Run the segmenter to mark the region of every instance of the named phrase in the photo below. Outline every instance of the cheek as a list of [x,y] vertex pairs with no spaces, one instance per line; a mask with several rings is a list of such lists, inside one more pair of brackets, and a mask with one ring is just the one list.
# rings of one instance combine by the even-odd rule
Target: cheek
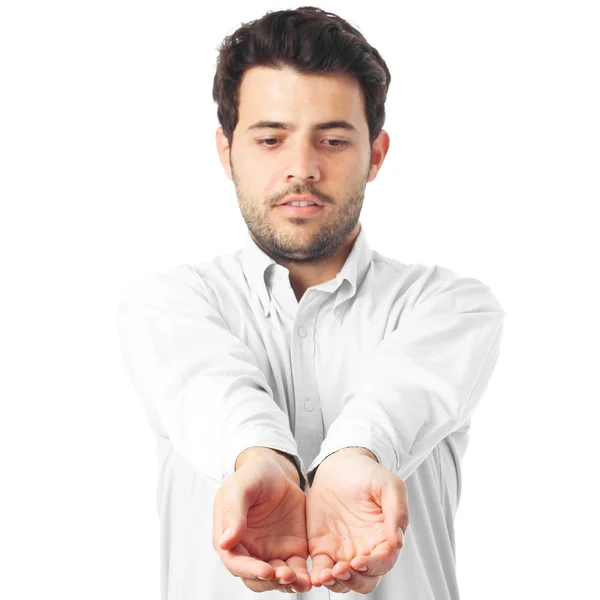
[[275,170],[271,172],[264,173],[264,184],[262,190],[265,198],[273,195],[282,192],[282,187],[279,182],[281,181],[279,172]]

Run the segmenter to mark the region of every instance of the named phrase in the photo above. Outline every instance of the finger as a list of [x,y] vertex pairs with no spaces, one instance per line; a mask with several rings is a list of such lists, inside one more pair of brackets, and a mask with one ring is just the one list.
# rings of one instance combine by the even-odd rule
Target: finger
[[343,593],[348,590],[352,590],[364,594],[371,592],[378,585],[381,578],[380,576],[371,576],[358,572],[350,567],[350,563],[346,561],[340,561],[334,567],[332,571],[332,575],[337,583],[332,586],[327,586],[331,591]]
[[297,593],[308,592],[311,588],[310,576],[308,572],[305,558],[298,556],[289,558],[286,562],[275,558],[268,563],[275,568],[275,574],[272,581],[278,584],[275,589],[284,592]]
[[267,581],[262,581],[256,578],[242,578],[244,585],[255,592],[262,592],[276,590],[281,592],[294,593],[299,590],[294,589],[296,585],[296,574],[292,568],[285,562],[279,559],[274,559],[268,562],[274,568],[274,574],[273,578]]
[[323,583],[323,571],[327,569],[331,570],[334,566],[334,562],[327,554],[319,554],[311,557],[312,561],[312,566],[310,576],[311,584],[317,587],[321,586]]
[[247,526],[247,516],[251,500],[251,490],[238,484],[237,480],[232,479],[224,484],[220,491],[219,497],[215,501],[213,519],[213,534],[219,548],[229,550],[241,541]]
[[401,549],[397,548],[392,548],[387,541],[377,546],[369,555],[361,555],[353,558],[350,563],[353,569],[365,575],[372,576],[376,576],[383,575],[391,569],[398,559]]
[[323,585],[330,591],[336,593],[349,593],[350,589],[334,578],[330,577]]
[[273,578],[275,574],[275,569],[269,564],[257,558],[250,556],[247,550],[240,543],[230,550],[219,550],[218,553],[224,565],[234,576],[251,579],[255,578],[259,578],[263,580],[269,580]]
[[282,587],[278,585],[276,581],[272,580],[264,582],[256,579],[240,578],[246,587],[255,592],[261,593],[262,592],[276,590],[282,590]]
[[402,547],[404,534],[409,524],[408,511],[408,503],[406,486],[402,480],[397,477],[393,476],[385,486],[382,493],[382,509],[384,516],[384,531],[387,539],[392,546],[396,548]]
[[306,592],[310,590],[311,586],[311,579],[308,571],[306,558],[299,556],[294,556],[289,558],[286,562],[294,571],[296,574],[296,579],[293,585],[297,592]]
[[292,583],[296,581],[297,577],[295,572],[287,563],[280,559],[274,559],[268,562],[275,569],[275,573],[273,580],[281,586],[284,586]]
[[263,582],[259,580],[242,578],[242,581],[246,587],[255,592],[261,593],[267,591],[277,591],[287,593],[301,593],[301,590],[295,588],[296,583],[292,583],[284,586],[277,584],[274,580],[267,582]]
[[324,569],[322,572],[323,585],[329,590],[336,593],[344,593],[351,591],[342,582],[337,580],[332,574],[332,569]]

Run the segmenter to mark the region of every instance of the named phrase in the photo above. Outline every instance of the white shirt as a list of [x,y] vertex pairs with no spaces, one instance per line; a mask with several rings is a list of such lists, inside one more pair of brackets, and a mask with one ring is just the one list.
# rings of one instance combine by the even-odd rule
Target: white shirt
[[[457,600],[459,595],[456,577],[453,522],[461,491],[461,461],[467,446],[471,415],[484,393],[497,360],[505,313],[487,285],[438,265],[404,264],[370,249],[363,226],[342,269],[333,280],[308,288],[298,303],[290,284],[288,269],[276,263],[248,237],[241,249],[199,264],[174,266],[153,276],[136,280],[119,306],[118,326],[124,363],[157,439],[158,476],[157,505],[161,526],[161,600],[254,599],[258,597],[227,571],[212,546],[212,503],[218,486],[233,472],[236,457],[248,446],[268,446],[293,456],[306,482],[326,455],[347,446],[362,446],[372,451],[380,463],[407,483],[409,523],[399,560],[371,594],[346,593],[345,599]],[[339,596],[322,586],[295,597],[310,600]],[[260,597],[282,599],[281,591],[264,592]]]

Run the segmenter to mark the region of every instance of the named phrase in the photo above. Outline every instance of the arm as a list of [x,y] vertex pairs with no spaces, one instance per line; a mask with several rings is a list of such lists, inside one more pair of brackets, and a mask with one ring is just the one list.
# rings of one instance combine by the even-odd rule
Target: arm
[[440,441],[446,436],[464,425],[481,399],[498,358],[504,313],[488,287],[476,279],[459,277],[451,271],[439,266],[429,272],[412,309],[407,307],[396,328],[381,341],[354,389],[348,391],[342,399],[342,411],[330,427],[319,454],[307,470],[311,485],[317,466],[330,454],[346,446],[361,446],[372,451],[379,463],[405,481]]
[[290,455],[301,474],[304,470],[286,415],[273,399],[273,393],[250,348],[232,334],[200,276],[187,265],[182,265],[137,282],[119,305],[118,316],[118,330],[124,364],[133,386],[145,405],[147,417],[156,434],[169,437],[175,449],[199,472],[221,481],[234,472],[236,459],[247,448],[261,446],[272,448]]

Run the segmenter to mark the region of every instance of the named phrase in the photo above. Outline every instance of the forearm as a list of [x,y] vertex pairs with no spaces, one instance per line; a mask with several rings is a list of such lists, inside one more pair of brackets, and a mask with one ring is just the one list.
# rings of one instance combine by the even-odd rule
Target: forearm
[[405,481],[443,438],[465,425],[482,397],[498,358],[504,313],[487,286],[476,280],[457,277],[445,272],[426,289],[426,297],[401,318],[395,330],[388,334],[377,347],[352,387],[345,390],[340,413],[330,426],[320,452],[307,469],[310,481],[311,473],[324,458],[337,450],[350,446],[363,446],[370,449],[384,467]]
[[176,451],[189,462],[195,471],[220,481],[233,473],[235,460],[241,451],[251,446],[264,446],[278,448],[295,455],[297,446],[290,429],[287,415],[275,401],[268,381],[250,347],[232,333],[201,278],[186,265],[142,280],[132,287],[119,304],[118,329],[125,366],[157,434],[168,437]]

